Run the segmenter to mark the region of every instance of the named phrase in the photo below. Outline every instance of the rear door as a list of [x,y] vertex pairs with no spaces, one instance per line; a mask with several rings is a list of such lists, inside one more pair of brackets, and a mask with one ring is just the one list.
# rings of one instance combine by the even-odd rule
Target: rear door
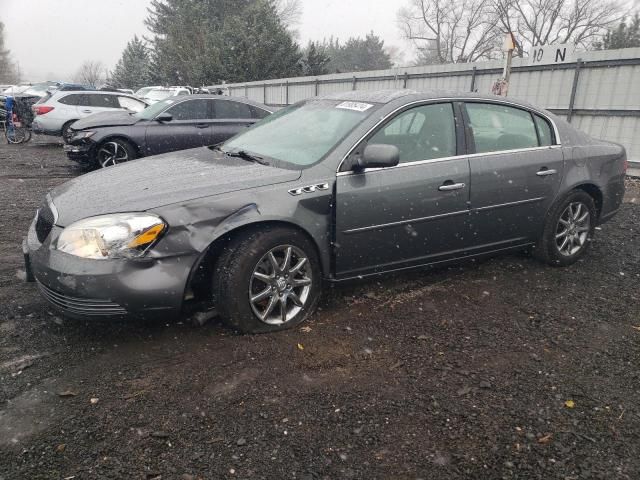
[[462,127],[456,129],[457,110],[450,102],[415,106],[398,113],[355,149],[353,155],[360,155],[367,144],[392,144],[400,149],[400,165],[393,167],[367,170],[363,172],[347,171],[338,173],[336,191],[336,224],[335,237],[336,273],[340,279],[434,262],[444,258],[461,256],[472,241],[468,234],[469,168],[468,157],[457,154],[463,152],[461,141]]
[[89,105],[79,107],[83,117],[94,113],[117,110],[121,108],[116,95],[97,92],[95,93],[86,94],[89,101]]
[[211,142],[210,101],[202,98],[182,101],[164,111],[174,116],[172,120],[168,122],[151,121],[146,132],[147,155],[151,155],[204,146]]
[[222,142],[232,137],[255,123],[258,119],[255,112],[250,105],[240,102],[219,98],[214,100],[215,121],[213,127],[213,144]]
[[557,195],[562,179],[564,164],[562,151],[557,143],[552,125],[550,121],[525,109],[498,103],[487,103],[478,101],[465,103],[465,119],[468,127],[470,151],[475,152],[470,158],[471,182],[471,229],[481,249],[492,250],[537,240],[542,231],[546,213]]

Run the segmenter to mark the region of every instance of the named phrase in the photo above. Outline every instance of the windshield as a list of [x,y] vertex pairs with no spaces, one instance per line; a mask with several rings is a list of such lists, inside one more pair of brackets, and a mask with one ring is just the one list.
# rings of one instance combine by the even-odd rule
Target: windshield
[[148,92],[153,89],[150,87],[145,87],[140,89],[135,92],[135,96],[141,97],[145,96],[147,92]]
[[312,165],[319,161],[328,153],[360,122],[376,109],[374,104],[323,100],[312,100],[305,103],[295,105],[281,110],[259,122],[256,126],[225,143],[221,149],[225,152],[244,151],[278,160],[301,167]]
[[174,91],[170,90],[162,89],[164,90],[156,89],[152,89],[152,90],[148,92],[145,94],[145,98],[147,98],[153,100],[162,100],[168,97],[173,96],[174,92]]
[[37,84],[39,85],[34,85],[30,87],[23,92],[21,92],[25,95],[44,96],[48,90],[54,90],[57,88],[49,84]]
[[134,114],[135,117],[144,120],[150,120],[156,117],[157,115],[176,101],[177,100],[167,99],[158,102],[150,106],[139,112]]

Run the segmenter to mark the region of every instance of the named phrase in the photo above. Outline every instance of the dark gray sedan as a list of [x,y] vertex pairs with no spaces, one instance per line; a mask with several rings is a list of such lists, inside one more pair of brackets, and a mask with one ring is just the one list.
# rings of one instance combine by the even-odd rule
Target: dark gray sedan
[[273,108],[241,98],[206,95],[190,95],[174,97],[158,102],[138,113],[128,112],[103,112],[89,116],[72,124],[65,139],[65,151],[70,159],[98,167],[111,166],[138,158],[191,148],[212,145],[225,141],[273,112]]
[[350,92],[309,99],[277,112],[219,147],[201,148],[149,158],[79,177],[54,189],[38,211],[25,242],[26,259],[45,298],[66,313],[85,318],[103,316],[177,316],[194,305],[215,308],[226,323],[243,332],[270,332],[297,325],[314,311],[324,281],[335,282],[533,247],[535,254],[550,265],[571,265],[586,252],[596,225],[610,219],[622,205],[627,154],[622,146],[591,138],[550,113],[515,100],[470,94],[426,93],[404,91]]

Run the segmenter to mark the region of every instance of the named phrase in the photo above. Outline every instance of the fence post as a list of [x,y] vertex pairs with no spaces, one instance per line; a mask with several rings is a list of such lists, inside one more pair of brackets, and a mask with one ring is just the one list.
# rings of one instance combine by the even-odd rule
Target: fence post
[[317,77],[315,80],[315,96],[318,96],[319,94],[319,80]]
[[285,86],[285,105],[289,105],[289,82],[287,79]]
[[248,84],[245,84],[245,98],[248,98]]
[[408,78],[408,72],[405,71],[404,73],[403,88],[405,89],[407,88]]
[[267,85],[265,82],[263,85],[263,104],[267,105]]
[[473,92],[475,91],[476,75],[477,68],[475,65],[472,70],[472,74],[471,81],[470,91]]
[[352,90],[356,90],[356,86],[357,78],[356,76],[353,76],[352,86]]
[[579,78],[580,71],[582,60],[581,58],[578,58],[576,62],[576,66],[574,71],[574,75],[568,110],[567,115],[567,122],[571,123],[574,108],[575,104],[575,100]]

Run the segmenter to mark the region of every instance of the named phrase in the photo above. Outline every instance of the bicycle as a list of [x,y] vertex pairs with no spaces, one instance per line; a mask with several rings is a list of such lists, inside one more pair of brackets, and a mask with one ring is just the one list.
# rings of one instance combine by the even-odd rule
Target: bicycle
[[31,131],[18,116],[13,110],[14,105],[14,101],[12,97],[8,96],[5,101],[6,116],[5,123],[5,137],[8,144],[19,144],[28,142],[31,138],[32,134]]

